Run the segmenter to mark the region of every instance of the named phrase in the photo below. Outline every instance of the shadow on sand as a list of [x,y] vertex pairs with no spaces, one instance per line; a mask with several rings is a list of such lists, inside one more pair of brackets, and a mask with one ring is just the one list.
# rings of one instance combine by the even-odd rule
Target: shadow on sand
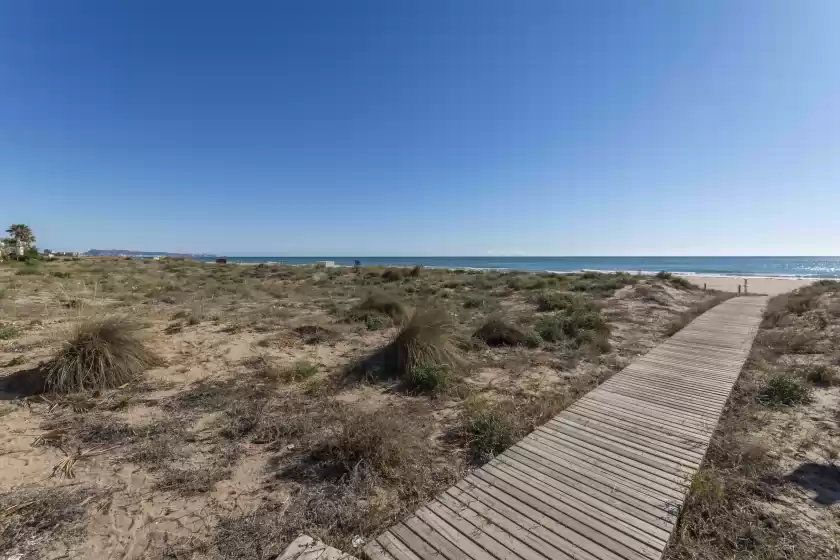
[[45,392],[45,373],[42,367],[39,366],[34,368],[22,370],[13,373],[0,379],[0,400],[13,400],[43,393]]
[[800,466],[786,477],[787,480],[816,493],[814,501],[820,504],[829,506],[840,502],[840,466],[811,463],[807,463]]

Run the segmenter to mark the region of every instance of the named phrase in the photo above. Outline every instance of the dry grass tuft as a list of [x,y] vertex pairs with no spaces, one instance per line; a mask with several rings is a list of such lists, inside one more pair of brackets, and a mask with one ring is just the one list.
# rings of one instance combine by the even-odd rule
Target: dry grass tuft
[[396,373],[404,379],[410,379],[414,370],[422,366],[438,366],[445,367],[452,371],[463,369],[466,365],[466,361],[454,343],[454,325],[448,314],[441,309],[422,309],[416,311],[394,340],[383,350],[384,366],[387,371]]
[[141,326],[124,317],[109,317],[102,319],[91,319],[81,323],[61,350],[47,365],[45,383],[48,390],[59,392],[75,392],[93,389],[114,388],[134,380],[147,369],[162,365],[162,360],[146,347],[139,335]]
[[390,322],[395,323],[402,323],[408,315],[405,306],[398,300],[392,296],[381,292],[370,294],[361,302],[349,311],[348,318],[353,321],[359,321],[371,324],[383,318],[383,316],[390,318]]
[[81,487],[69,488],[42,488],[17,490],[0,494],[0,548],[4,558],[40,558],[39,550],[45,548],[54,540],[70,541],[84,534],[84,519],[87,513],[87,507],[108,497],[108,491]]
[[473,333],[473,337],[478,338],[490,346],[516,346],[528,343],[529,338],[527,334],[512,324],[498,317],[491,317],[480,327]]
[[335,434],[327,439],[320,447],[313,451],[312,457],[323,466],[328,465],[331,472],[343,476],[353,473],[362,473],[366,476],[376,476],[388,481],[406,483],[410,479],[417,483],[421,482],[424,465],[423,457],[428,447],[423,430],[411,423],[401,419],[398,412],[354,412],[348,414]]

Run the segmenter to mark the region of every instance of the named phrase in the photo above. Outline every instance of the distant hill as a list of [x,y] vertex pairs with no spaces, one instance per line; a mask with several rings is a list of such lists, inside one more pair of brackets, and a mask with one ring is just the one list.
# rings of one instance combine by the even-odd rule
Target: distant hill
[[121,256],[144,257],[156,257],[160,256],[173,257],[213,257],[216,255],[208,254],[201,254],[177,253],[150,251],[142,251],[118,249],[90,249],[83,255],[90,256]]

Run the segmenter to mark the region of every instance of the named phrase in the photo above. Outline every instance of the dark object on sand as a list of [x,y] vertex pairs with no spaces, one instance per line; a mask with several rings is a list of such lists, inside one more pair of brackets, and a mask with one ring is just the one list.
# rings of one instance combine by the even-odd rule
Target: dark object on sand
[[225,264],[227,263],[227,259],[225,258],[218,258],[215,260],[216,264]]

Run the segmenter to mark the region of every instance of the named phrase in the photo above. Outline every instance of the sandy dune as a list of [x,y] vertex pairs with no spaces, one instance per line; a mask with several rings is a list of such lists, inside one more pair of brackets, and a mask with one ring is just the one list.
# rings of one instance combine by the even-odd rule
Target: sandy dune
[[687,275],[684,278],[702,287],[704,283],[708,289],[714,289],[726,291],[737,292],[739,284],[744,290],[744,281],[747,280],[747,293],[766,294],[772,296],[791,291],[813,283],[816,279],[809,279],[774,277],[699,276]]

